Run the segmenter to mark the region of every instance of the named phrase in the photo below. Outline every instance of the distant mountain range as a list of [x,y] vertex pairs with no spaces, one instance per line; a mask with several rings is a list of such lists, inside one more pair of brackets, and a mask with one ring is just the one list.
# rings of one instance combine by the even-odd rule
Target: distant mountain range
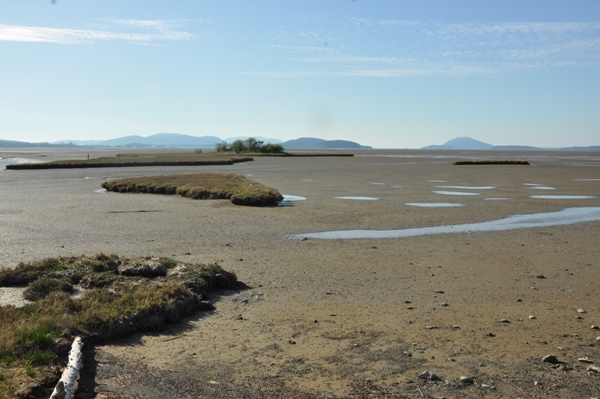
[[459,138],[452,139],[441,145],[432,145],[420,148],[426,150],[492,150],[517,151],[521,150],[525,151],[542,150],[577,150],[598,151],[600,150],[600,146],[576,147],[550,148],[545,148],[529,146],[507,145],[497,146],[482,142],[469,137],[457,137]]
[[[246,140],[248,136],[230,137],[224,140],[215,136],[195,136],[173,133],[160,133],[146,137],[135,135],[106,140],[64,140],[51,143],[35,143],[7,140],[0,140],[0,147],[80,147],[97,146],[135,148],[215,148],[216,144],[224,142],[231,143],[236,140]],[[432,145],[420,148],[426,150],[502,150],[507,151],[530,150],[545,150],[600,151],[600,146],[551,148],[546,148],[527,146],[508,145],[496,146],[468,137],[457,137],[441,145]],[[326,140],[318,138],[306,137],[285,141],[273,138],[253,137],[265,143],[280,144],[286,149],[368,149],[372,148],[352,141],[342,140]]]
[[[60,147],[67,146],[71,147],[80,146],[100,146],[134,148],[215,148],[216,144],[224,142],[231,143],[236,140],[244,140],[249,138],[245,136],[235,137],[231,137],[224,140],[215,136],[195,136],[173,133],[160,133],[146,137],[135,135],[100,141],[98,140],[64,140],[51,143],[34,143],[0,140],[0,147]],[[259,137],[253,137],[265,143],[280,144],[287,149],[351,149],[372,148],[367,146],[363,146],[355,142],[343,140],[326,140],[318,138],[301,138],[287,141],[257,136]]]

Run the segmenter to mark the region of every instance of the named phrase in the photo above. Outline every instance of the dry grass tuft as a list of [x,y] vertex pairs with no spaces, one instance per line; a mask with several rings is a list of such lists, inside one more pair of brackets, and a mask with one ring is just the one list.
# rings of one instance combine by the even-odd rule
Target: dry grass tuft
[[[223,270],[219,265],[185,264],[166,258],[123,259],[117,256],[101,254],[91,258],[86,257],[52,258],[30,263],[21,263],[14,269],[0,268],[0,286],[30,285],[26,290],[29,299],[35,301],[23,307],[0,306],[0,397],[11,397],[15,395],[14,387],[20,384],[24,378],[30,379],[44,376],[44,368],[48,368],[56,358],[65,355],[74,336],[78,335],[91,342],[126,336],[138,331],[155,331],[163,329],[166,323],[173,323],[200,310],[211,310],[214,306],[205,300],[205,294],[217,289],[243,288],[233,273]],[[90,288],[79,298],[73,298],[68,292],[77,282]]]

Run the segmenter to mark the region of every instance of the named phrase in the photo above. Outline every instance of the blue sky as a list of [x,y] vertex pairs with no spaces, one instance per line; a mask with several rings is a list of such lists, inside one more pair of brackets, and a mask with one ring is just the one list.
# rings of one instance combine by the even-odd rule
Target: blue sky
[[0,0],[0,139],[29,141],[94,140],[169,132],[201,136],[265,136],[284,140],[305,137],[351,140],[378,148],[414,148],[441,143],[458,136],[469,136],[495,145],[512,144],[551,147],[600,145],[600,1],[541,1],[325,0],[283,1],[174,0],[170,1]]

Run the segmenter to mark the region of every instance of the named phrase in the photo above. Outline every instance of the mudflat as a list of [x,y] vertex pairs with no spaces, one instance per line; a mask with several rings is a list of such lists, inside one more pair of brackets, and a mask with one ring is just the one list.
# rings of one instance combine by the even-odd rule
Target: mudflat
[[[148,167],[0,172],[0,252],[3,266],[49,257],[115,252],[122,256],[165,256],[188,262],[218,263],[252,288],[213,297],[216,311],[187,319],[161,333],[143,334],[94,349],[94,378],[83,379],[83,397],[164,397],[165,393],[182,397],[342,397],[369,383],[371,397],[550,397],[575,398],[597,396],[600,391],[600,374],[586,368],[600,364],[600,331],[591,327],[600,325],[600,221],[502,231],[435,234],[403,238],[357,239],[301,239],[293,235],[338,230],[391,230],[485,222],[517,215],[553,212],[575,207],[600,207],[600,152],[513,152],[385,150],[363,150],[350,157],[283,158],[258,157],[252,162],[227,166]],[[243,207],[222,200],[202,201],[166,195],[105,193],[100,184],[110,179],[213,171],[238,173],[289,196],[304,197],[277,207]],[[0,156],[44,160],[81,157],[86,152],[30,151],[26,153],[0,153]],[[456,159],[516,159],[529,161],[531,165],[451,165]],[[423,380],[418,376],[426,370],[438,375],[441,381]],[[540,360],[551,353],[564,363],[553,365]],[[473,383],[460,381],[461,376],[470,377]]]

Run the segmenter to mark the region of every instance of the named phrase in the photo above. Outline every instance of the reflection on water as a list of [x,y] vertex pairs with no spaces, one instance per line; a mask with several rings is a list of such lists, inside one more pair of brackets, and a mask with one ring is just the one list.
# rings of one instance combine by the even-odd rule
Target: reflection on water
[[17,163],[17,161],[13,159],[7,158],[9,159],[4,158],[0,158],[0,170],[5,170],[7,164]]
[[430,208],[437,207],[461,207],[465,206],[463,204],[453,203],[448,203],[445,202],[441,203],[407,203],[404,205],[419,207],[426,207]]
[[336,199],[353,200],[359,200],[372,201],[377,200],[380,198],[371,197],[353,196],[346,196],[342,197],[335,197]]
[[557,190],[553,187],[545,186],[531,186],[530,189],[541,190]]
[[433,193],[441,195],[448,195],[467,196],[475,196],[482,195],[479,193],[459,192],[451,191],[433,191]]
[[458,189],[462,189],[471,190],[469,189],[476,190],[489,190],[497,188],[493,186],[437,186],[435,187],[442,188]]
[[535,196],[530,196],[530,198],[539,199],[560,199],[558,200],[567,199],[588,199],[599,198],[596,196],[572,195],[533,195]]
[[600,178],[582,178],[580,179],[572,179],[575,181],[600,181]]
[[4,170],[6,169],[6,165],[11,164],[21,163],[25,163],[36,162],[27,159],[17,158],[0,158],[0,170]]
[[567,208],[561,211],[523,215],[516,215],[501,219],[486,222],[466,224],[428,227],[396,230],[344,230],[292,235],[288,238],[297,239],[307,238],[318,239],[370,239],[393,238],[401,238],[426,235],[456,233],[463,233],[497,231],[501,231],[525,228],[544,227],[563,225],[594,221],[600,221],[600,207],[579,207],[575,208]]

